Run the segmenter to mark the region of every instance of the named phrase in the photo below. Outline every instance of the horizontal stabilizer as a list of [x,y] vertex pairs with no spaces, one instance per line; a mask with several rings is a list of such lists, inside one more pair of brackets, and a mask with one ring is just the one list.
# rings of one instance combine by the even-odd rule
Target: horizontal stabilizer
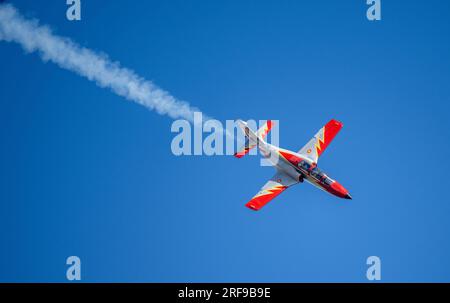
[[258,145],[259,141],[264,139],[267,135],[273,126],[273,121],[269,120],[255,133],[248,127],[247,123],[241,120],[237,120],[237,123],[244,133],[246,137],[246,140],[244,145],[239,151],[234,154],[235,157],[240,158],[249,153],[251,149]]

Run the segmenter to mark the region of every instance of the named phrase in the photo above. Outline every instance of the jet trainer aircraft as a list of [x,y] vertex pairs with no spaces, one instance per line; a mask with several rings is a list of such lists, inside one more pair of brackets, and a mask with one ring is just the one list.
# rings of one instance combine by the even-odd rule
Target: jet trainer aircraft
[[259,210],[265,205],[289,187],[305,180],[317,187],[329,193],[341,198],[352,199],[348,191],[339,183],[328,176],[317,167],[318,159],[342,127],[342,123],[336,120],[332,119],[322,128],[317,133],[307,144],[296,153],[291,151],[280,148],[266,142],[264,139],[272,127],[273,123],[270,119],[256,133],[252,131],[244,121],[238,119],[237,123],[244,133],[246,137],[246,141],[244,146],[239,152],[235,153],[235,157],[240,158],[247,154],[251,149],[257,146],[263,156],[271,162],[277,171],[276,173],[246,205],[249,208],[253,210]]

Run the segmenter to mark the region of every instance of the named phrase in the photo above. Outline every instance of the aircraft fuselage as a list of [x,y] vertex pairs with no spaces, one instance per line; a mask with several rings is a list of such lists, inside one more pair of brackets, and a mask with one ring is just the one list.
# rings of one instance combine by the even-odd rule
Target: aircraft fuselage
[[349,192],[338,182],[332,179],[326,174],[323,171],[319,170],[316,163],[312,163],[309,159],[301,157],[300,155],[294,152],[280,148],[265,142],[260,141],[258,144],[259,149],[264,157],[268,159],[272,164],[292,178],[301,181],[306,180],[315,186],[331,194],[341,198],[351,199]]

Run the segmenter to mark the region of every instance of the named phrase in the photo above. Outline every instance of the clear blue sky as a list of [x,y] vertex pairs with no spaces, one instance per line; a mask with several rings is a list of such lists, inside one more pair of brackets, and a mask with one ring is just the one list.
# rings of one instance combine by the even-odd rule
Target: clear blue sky
[[340,200],[304,183],[289,189],[260,212],[254,213],[243,206],[273,174],[273,169],[259,166],[259,157],[175,157],[171,152],[171,120],[125,100],[70,72],[41,61],[36,54],[26,55],[17,44],[0,43],[0,238],[0,281],[65,281],[66,257],[77,254],[82,260],[82,281],[204,281],[366,282],[366,258],[374,254],[382,259],[382,281],[450,281],[450,225],[449,172],[450,85],[449,1],[382,1],[382,21],[368,22],[364,1],[83,1],[81,23],[65,20],[66,1],[52,1],[44,6],[40,1],[11,1],[26,17],[36,17],[60,35],[70,37],[84,46],[107,53],[113,59],[220,120],[240,118],[280,119],[281,147],[297,151],[331,117],[343,121],[344,128],[321,158],[319,166],[350,190],[354,200]]

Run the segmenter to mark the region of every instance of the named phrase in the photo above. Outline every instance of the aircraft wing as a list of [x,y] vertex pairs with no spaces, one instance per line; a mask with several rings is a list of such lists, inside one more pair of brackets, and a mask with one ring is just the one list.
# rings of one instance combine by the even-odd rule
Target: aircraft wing
[[296,180],[284,173],[279,171],[261,188],[261,190],[245,205],[249,208],[256,211],[260,209],[277,196],[289,187],[298,183],[298,180]]
[[317,163],[319,157],[324,151],[334,138],[338,132],[339,132],[343,125],[342,123],[336,120],[332,119],[323,127],[318,131],[315,135],[298,153],[316,163]]

